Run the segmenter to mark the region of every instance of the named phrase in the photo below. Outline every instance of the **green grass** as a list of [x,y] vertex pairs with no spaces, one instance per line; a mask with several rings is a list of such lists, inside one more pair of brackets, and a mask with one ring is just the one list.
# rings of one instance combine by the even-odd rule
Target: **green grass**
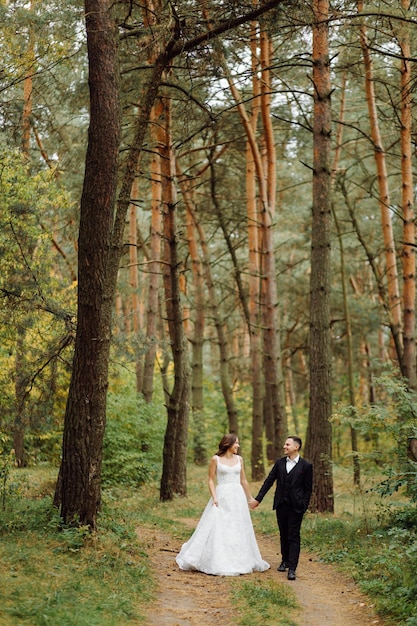
[[[150,482],[138,489],[119,486],[104,490],[98,533],[92,535],[84,529],[60,529],[60,520],[50,503],[57,471],[45,468],[12,470],[9,480],[10,487],[5,500],[6,510],[0,512],[0,626],[42,626],[52,624],[62,626],[128,626],[143,623],[147,605],[152,601],[154,586],[147,555],[140,543],[140,528],[150,526],[161,529],[182,541],[190,537],[191,525],[186,521],[198,519],[208,500],[207,469],[190,466],[188,474],[188,497],[159,503],[159,484]],[[355,578],[387,622],[407,626],[417,626],[417,511],[401,493],[383,501],[375,492],[352,488],[349,470],[335,468],[336,514],[307,514],[302,526],[302,546]],[[280,614],[288,616],[288,607],[295,608],[295,595],[287,586],[274,584],[262,577],[244,578],[231,579],[232,599],[236,609],[236,622],[241,626],[259,626],[270,623],[294,625],[287,619],[280,621]],[[268,498],[252,517],[256,533],[277,536],[276,521]],[[252,490],[255,494],[259,484],[252,484]]]
[[[6,510],[2,513],[0,521],[0,560],[2,564],[0,575],[0,624],[6,626],[42,626],[51,624],[63,626],[93,626],[97,625],[120,626],[143,623],[144,606],[151,598],[153,586],[149,572],[147,556],[138,546],[133,515],[124,516],[115,509],[105,506],[100,519],[101,525],[100,532],[92,535],[84,529],[59,529],[59,519],[55,510],[51,505],[51,494],[45,495],[45,484],[52,484],[48,476],[42,483],[42,471],[33,470],[31,474],[33,481],[26,475],[27,492],[18,498],[8,498]],[[22,480],[26,472],[17,477]],[[40,492],[44,492],[40,498],[36,495]]]
[[336,492],[340,494],[339,505],[336,509],[336,515],[307,515],[303,525],[303,546],[317,553],[324,561],[334,564],[356,580],[361,589],[371,598],[379,614],[385,618],[386,622],[410,626],[417,626],[417,509],[415,504],[409,504],[403,493],[397,493],[388,498],[382,498],[370,489],[357,490],[352,498],[353,490],[341,469],[335,471],[336,481]]
[[278,584],[272,581],[253,580],[247,581],[238,579],[233,583],[232,595],[232,599],[238,608],[238,622],[239,626],[265,626],[265,624],[274,624],[274,626],[297,626],[297,622],[293,622],[288,613],[298,608],[295,595],[293,591],[283,584]]

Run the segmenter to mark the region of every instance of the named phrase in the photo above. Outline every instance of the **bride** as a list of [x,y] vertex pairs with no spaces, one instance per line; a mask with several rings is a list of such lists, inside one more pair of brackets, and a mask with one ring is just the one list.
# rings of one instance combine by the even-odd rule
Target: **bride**
[[211,497],[191,538],[182,547],[175,560],[181,570],[197,570],[207,574],[232,576],[249,573],[256,571],[260,572],[269,569],[269,564],[262,559],[256,540],[248,507],[248,503],[253,501],[248,482],[245,476],[243,460],[237,453],[239,446],[238,436],[229,433],[221,439],[217,454],[210,460],[208,485]]

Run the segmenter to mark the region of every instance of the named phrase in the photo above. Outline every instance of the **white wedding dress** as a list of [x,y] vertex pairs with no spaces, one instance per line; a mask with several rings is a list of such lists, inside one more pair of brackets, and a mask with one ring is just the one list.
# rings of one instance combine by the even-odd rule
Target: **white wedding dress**
[[240,482],[241,463],[239,456],[237,463],[232,466],[221,464],[221,457],[216,456],[217,464],[217,484],[216,491],[218,506],[214,506],[211,497],[192,536],[182,547],[176,558],[177,565],[183,570],[197,570],[207,574],[232,576],[250,573],[256,571],[261,572],[269,569],[270,565],[262,559],[256,540],[245,493]]

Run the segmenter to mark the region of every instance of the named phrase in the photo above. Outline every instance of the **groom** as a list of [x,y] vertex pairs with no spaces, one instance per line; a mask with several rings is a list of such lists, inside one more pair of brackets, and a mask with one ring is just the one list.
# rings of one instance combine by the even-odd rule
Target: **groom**
[[276,512],[278,527],[279,526],[282,561],[277,570],[283,572],[288,568],[288,580],[295,580],[300,551],[300,532],[303,516],[308,507],[312,491],[313,469],[311,463],[300,457],[299,452],[302,446],[302,440],[296,436],[291,436],[286,439],[283,447],[285,456],[277,460],[255,499],[250,506],[251,510],[256,508],[276,480],[276,489],[274,499],[273,508]]

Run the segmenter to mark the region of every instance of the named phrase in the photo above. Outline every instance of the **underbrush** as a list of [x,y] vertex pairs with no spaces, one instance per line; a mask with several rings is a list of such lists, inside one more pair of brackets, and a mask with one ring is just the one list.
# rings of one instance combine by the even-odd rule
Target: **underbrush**
[[308,515],[303,525],[303,546],[318,553],[323,560],[330,563],[335,563],[354,578],[362,589],[373,601],[379,614],[391,622],[408,626],[417,626],[417,510],[415,505],[403,505],[391,509],[385,508],[380,514],[370,518],[348,516],[336,517],[321,515]]
[[13,480],[22,482],[23,486],[35,483],[39,486],[37,491],[22,488],[20,494],[8,498],[7,505],[0,518],[0,559],[3,567],[0,576],[0,626],[45,626],[53,623],[62,626],[120,626],[143,623],[144,603],[149,602],[153,591],[146,554],[140,549],[135,532],[136,522],[133,514],[124,515],[121,508],[104,505],[100,517],[100,531],[93,535],[85,528],[67,528],[63,526],[55,508],[51,504],[52,492],[45,494],[46,486],[53,483],[42,469],[44,480],[39,479],[39,471],[33,470],[29,472],[13,472]]
[[[62,626],[124,626],[143,623],[147,604],[151,601],[154,590],[145,547],[141,546],[140,527],[152,527],[164,530],[178,539],[178,545],[190,536],[192,526],[187,520],[199,518],[209,498],[206,468],[189,466],[188,497],[159,503],[159,484],[148,482],[136,489],[122,484],[104,489],[98,532],[91,535],[86,528],[65,528],[51,502],[57,469],[37,468],[11,471],[7,479],[6,505],[0,516],[0,626],[45,626],[53,623]],[[355,579],[388,623],[407,626],[417,626],[417,508],[401,500],[383,499],[369,493],[358,506],[360,497],[340,488],[346,477],[336,470],[337,494],[342,505],[334,515],[307,514],[302,526],[302,549],[314,551],[324,561],[332,563]],[[288,616],[287,606],[295,607],[294,594],[284,585],[272,586],[265,578],[241,579],[231,580],[232,600],[236,608],[236,622],[242,626],[255,626],[272,623],[280,626],[279,615]],[[276,523],[271,501],[266,501],[252,516],[256,533],[277,536]],[[252,490],[255,494],[259,485],[252,484]]]

